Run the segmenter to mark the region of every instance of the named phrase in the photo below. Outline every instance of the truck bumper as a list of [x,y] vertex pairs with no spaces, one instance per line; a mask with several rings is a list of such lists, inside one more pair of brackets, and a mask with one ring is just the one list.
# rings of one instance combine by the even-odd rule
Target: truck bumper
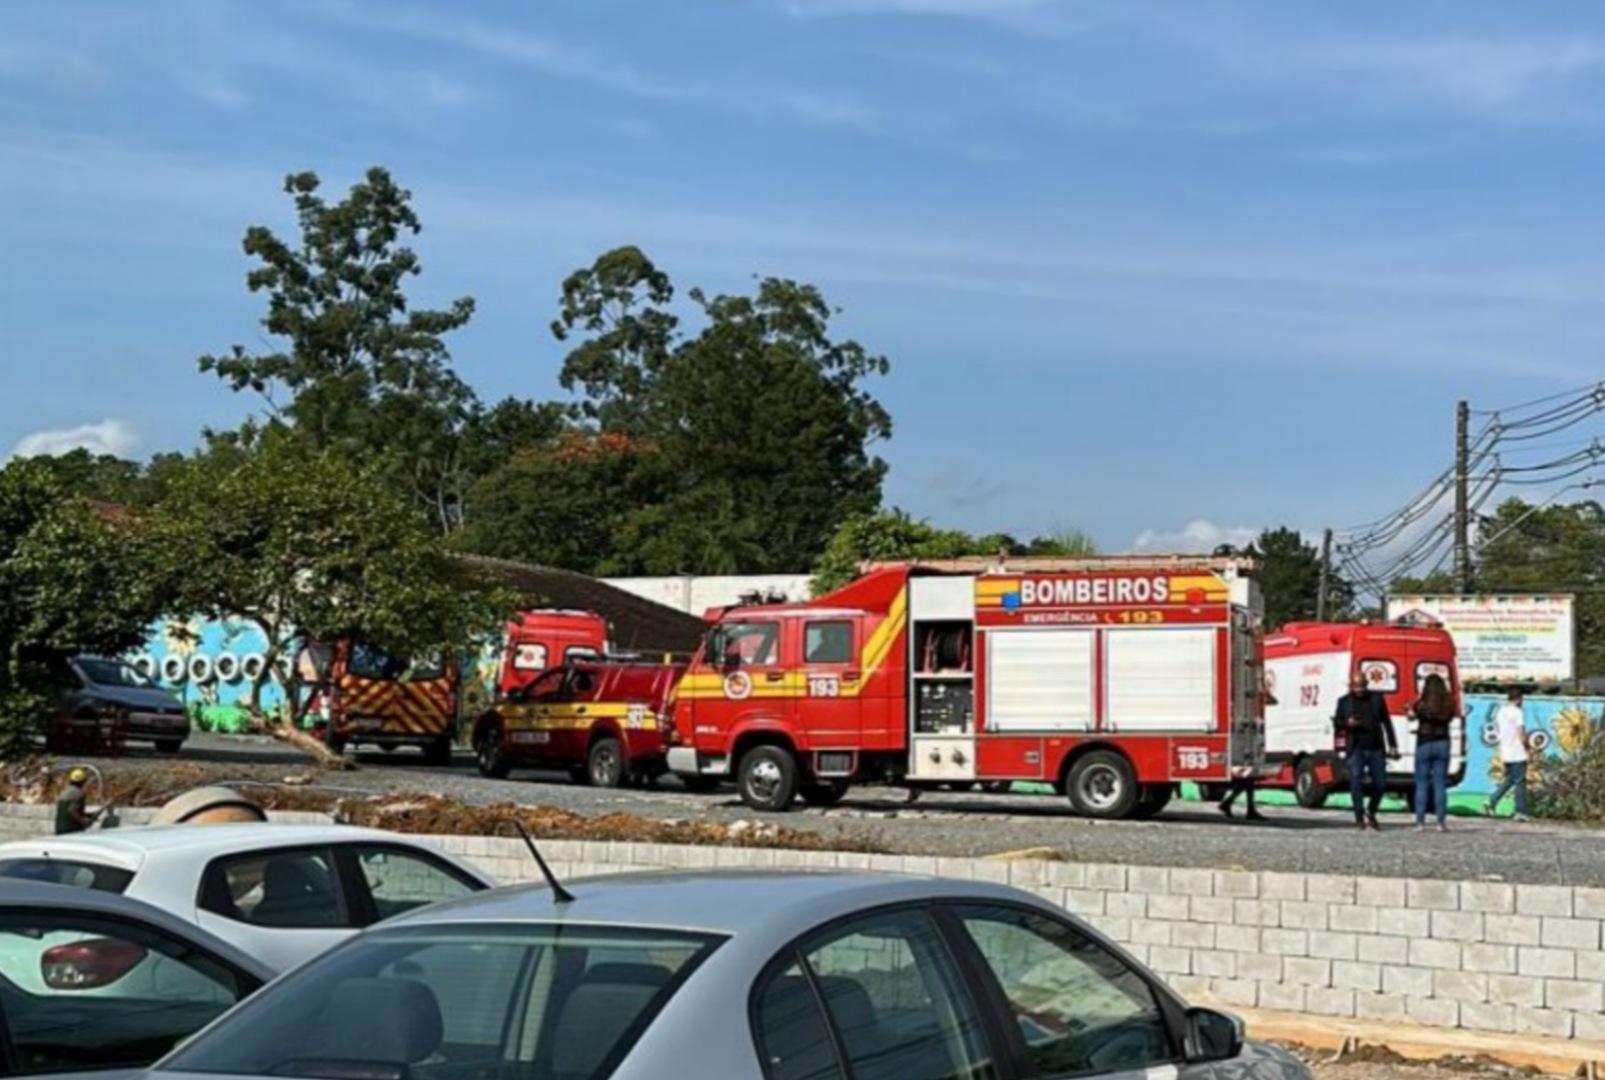
[[670,771],[680,775],[692,775],[725,776],[729,773],[728,758],[722,757],[705,757],[692,747],[676,746],[668,749],[666,756],[667,767]]

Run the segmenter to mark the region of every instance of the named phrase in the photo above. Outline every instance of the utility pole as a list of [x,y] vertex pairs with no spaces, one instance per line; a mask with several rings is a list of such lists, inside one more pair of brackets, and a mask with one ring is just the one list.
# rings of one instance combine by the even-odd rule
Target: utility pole
[[1328,602],[1329,582],[1330,582],[1333,533],[1332,528],[1326,528],[1323,536],[1316,615],[1316,621],[1325,621]]
[[1469,483],[1469,447],[1468,443],[1469,403],[1463,400],[1456,405],[1454,520],[1454,549],[1453,556],[1455,584],[1460,595],[1468,595],[1472,589],[1472,571],[1470,553],[1470,518],[1468,493]]

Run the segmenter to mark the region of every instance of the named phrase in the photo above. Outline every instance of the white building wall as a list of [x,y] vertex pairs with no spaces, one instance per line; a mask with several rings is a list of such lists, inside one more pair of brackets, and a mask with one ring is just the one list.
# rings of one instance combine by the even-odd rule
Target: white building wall
[[608,584],[649,600],[698,616],[708,608],[735,604],[744,596],[755,592],[767,595],[779,595],[789,602],[809,599],[811,575],[805,574],[757,575],[630,577],[602,579]]

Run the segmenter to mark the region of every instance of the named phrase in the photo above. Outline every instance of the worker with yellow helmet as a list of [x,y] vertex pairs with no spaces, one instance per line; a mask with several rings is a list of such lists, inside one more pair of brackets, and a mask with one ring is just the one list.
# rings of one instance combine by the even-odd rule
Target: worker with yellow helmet
[[76,765],[68,773],[68,785],[56,799],[55,830],[57,835],[67,834],[85,830],[98,819],[103,811],[89,812],[85,787],[90,775],[86,768]]

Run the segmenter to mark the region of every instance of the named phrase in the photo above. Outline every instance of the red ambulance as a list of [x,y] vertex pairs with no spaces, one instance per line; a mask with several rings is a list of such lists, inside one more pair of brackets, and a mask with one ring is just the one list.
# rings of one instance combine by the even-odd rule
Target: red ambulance
[[734,777],[743,800],[754,809],[785,810],[797,796],[814,805],[833,804],[855,782],[887,781],[914,787],[1025,780],[1051,782],[1084,816],[1150,816],[1165,807],[1180,781],[1221,782],[1258,772],[1262,764],[1258,593],[1245,560],[1178,556],[1159,558],[953,560],[875,565],[856,581],[808,603],[745,606],[709,611],[711,628],[673,696],[676,745],[669,747],[669,768],[695,780]]

